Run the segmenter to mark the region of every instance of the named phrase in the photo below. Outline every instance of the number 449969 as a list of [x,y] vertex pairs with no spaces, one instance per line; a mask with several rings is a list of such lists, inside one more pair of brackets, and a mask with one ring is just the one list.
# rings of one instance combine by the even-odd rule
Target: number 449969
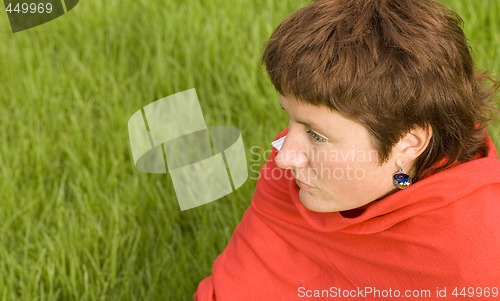
[[499,296],[499,291],[498,287],[455,287],[452,292],[451,294],[453,297],[460,298],[458,297],[467,298],[476,298],[481,297],[488,298],[490,297],[495,298]]
[[25,2],[27,3],[17,3],[14,5],[11,3],[8,4],[6,8],[6,12],[10,14],[14,13],[31,14],[51,13],[53,8],[51,3],[29,3]]

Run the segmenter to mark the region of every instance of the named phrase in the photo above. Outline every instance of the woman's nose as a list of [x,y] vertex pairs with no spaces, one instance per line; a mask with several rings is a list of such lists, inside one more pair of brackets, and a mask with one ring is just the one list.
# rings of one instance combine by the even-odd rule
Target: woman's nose
[[275,161],[278,167],[285,169],[293,169],[291,170],[301,169],[306,167],[308,163],[306,148],[304,144],[298,136],[294,134],[289,131],[282,146],[277,155]]

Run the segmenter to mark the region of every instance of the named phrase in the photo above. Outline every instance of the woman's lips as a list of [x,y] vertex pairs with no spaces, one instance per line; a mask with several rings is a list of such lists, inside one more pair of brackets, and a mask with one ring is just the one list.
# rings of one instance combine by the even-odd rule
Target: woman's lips
[[314,187],[307,184],[297,179],[296,178],[296,183],[300,189],[309,190],[313,189]]

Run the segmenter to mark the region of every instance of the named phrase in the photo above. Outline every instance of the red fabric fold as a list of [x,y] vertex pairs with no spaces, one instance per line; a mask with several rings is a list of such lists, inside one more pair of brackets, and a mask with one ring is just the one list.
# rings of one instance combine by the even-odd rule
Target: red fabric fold
[[[431,292],[429,296],[421,296],[419,300],[443,300],[437,291],[446,289],[447,299],[452,297],[453,289],[500,287],[500,160],[493,144],[489,139],[490,151],[487,157],[456,165],[446,170],[430,176],[369,206],[362,214],[354,218],[347,218],[338,213],[316,213],[305,208],[298,197],[298,188],[288,172],[277,167],[274,161],[277,151],[273,151],[267,163],[263,166],[253,199],[225,250],[215,261],[211,276],[200,283],[195,297],[196,301],[281,300],[376,300],[399,299],[394,296],[383,298],[382,294],[390,292],[404,294],[410,291]],[[370,287],[375,293],[365,294]],[[472,296],[465,299],[483,299]],[[342,298],[348,293],[355,294]]]

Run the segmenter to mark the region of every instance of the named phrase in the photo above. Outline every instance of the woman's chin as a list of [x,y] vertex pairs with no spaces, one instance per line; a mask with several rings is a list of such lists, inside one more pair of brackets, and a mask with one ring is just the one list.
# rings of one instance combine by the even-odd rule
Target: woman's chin
[[299,198],[304,207],[311,211],[324,213],[331,212],[338,212],[356,209],[361,209],[370,204],[360,204],[354,205],[351,203],[343,203],[337,202],[331,198],[324,199],[316,193],[300,189],[299,192]]
[[301,189],[299,192],[299,198],[304,207],[311,211],[318,212],[324,212],[322,213],[339,211],[342,209],[337,209],[331,201],[327,202],[328,201],[324,201],[319,197],[308,191],[305,191]]

